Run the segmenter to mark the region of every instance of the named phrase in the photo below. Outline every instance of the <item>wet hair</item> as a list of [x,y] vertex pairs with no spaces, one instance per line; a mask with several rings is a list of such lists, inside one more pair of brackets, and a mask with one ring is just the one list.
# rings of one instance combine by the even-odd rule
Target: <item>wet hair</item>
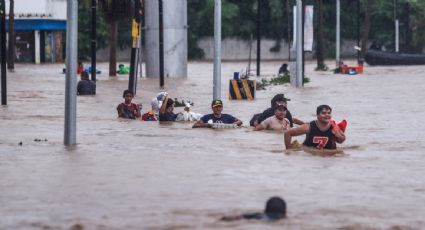
[[330,110],[332,113],[332,108],[328,105],[321,105],[317,107],[316,114],[319,115],[321,111],[326,110]]
[[287,107],[283,105],[276,105],[273,107],[273,111],[279,110],[282,111],[287,111]]
[[264,212],[245,213],[240,215],[232,216],[224,216],[219,220],[228,221],[233,221],[243,219],[253,219],[271,221],[276,221],[283,218],[286,218],[286,209],[287,209],[285,200],[277,196],[268,199]]
[[285,218],[286,216],[286,202],[281,198],[276,196],[269,199],[266,204],[265,210],[264,212],[267,217],[271,219],[276,219]]
[[169,98],[168,99],[166,103],[166,108],[167,108],[171,107],[174,103],[173,99]]
[[88,72],[84,71],[82,72],[81,73],[81,78],[84,79],[88,79],[89,77],[89,76]]
[[130,95],[134,96],[134,93],[130,90],[126,89],[128,90],[124,90],[123,95],[124,98],[126,94],[132,94]]
[[284,102],[291,100],[287,98],[286,99],[284,94],[276,94],[271,100],[271,106],[273,107],[276,103],[278,101],[286,101]]

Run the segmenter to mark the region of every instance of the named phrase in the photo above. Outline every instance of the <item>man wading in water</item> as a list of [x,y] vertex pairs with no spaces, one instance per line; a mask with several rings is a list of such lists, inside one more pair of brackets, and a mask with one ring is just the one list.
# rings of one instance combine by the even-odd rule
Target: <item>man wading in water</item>
[[291,129],[285,132],[285,143],[286,149],[292,149],[291,140],[292,136],[297,136],[301,135],[306,134],[306,138],[303,144],[305,151],[315,154],[334,155],[332,154],[342,153],[342,151],[336,149],[336,143],[342,143],[346,140],[343,130],[336,125],[332,120],[332,110],[330,106],[326,105],[321,105],[317,107],[316,113],[317,115],[317,120],[312,121],[309,123],[304,124],[296,128]]

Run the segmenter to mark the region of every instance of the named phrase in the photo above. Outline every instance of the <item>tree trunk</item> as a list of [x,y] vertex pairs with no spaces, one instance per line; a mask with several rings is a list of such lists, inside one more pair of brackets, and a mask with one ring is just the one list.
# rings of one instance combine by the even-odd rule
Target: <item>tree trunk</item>
[[318,17],[317,36],[317,51],[316,55],[317,61],[317,65],[316,70],[325,70],[326,68],[324,62],[324,39],[323,26],[324,22],[323,15],[323,2],[322,0],[318,0]]
[[109,76],[116,76],[116,55],[117,35],[117,28],[118,30],[117,24],[118,24],[117,20],[111,20],[110,25],[110,39],[109,43],[110,49],[109,56]]
[[365,16],[363,25],[364,25],[362,36],[361,45],[362,45],[361,50],[361,55],[360,53],[361,59],[364,59],[365,55],[366,52],[368,48],[367,47],[369,31],[370,31],[370,18],[372,9],[373,1],[374,0],[368,0],[367,3],[367,8]]
[[14,19],[14,0],[10,0],[9,17],[9,30],[8,49],[7,68],[8,70],[12,71],[14,70],[15,54],[15,38]]

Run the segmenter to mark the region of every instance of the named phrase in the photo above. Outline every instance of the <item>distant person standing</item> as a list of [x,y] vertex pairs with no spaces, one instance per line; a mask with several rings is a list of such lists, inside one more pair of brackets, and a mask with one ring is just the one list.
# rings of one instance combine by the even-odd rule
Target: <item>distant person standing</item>
[[79,60],[77,67],[77,74],[82,74],[80,73],[84,72],[84,66],[82,62],[80,61]]
[[134,93],[130,90],[125,90],[123,93],[124,102],[119,104],[117,107],[118,115],[118,117],[123,118],[131,119],[135,119],[141,117],[141,113],[140,112],[141,109],[138,104],[132,103],[133,96],[134,98]]
[[82,73],[81,71],[81,80],[78,82],[77,87],[77,95],[95,95],[96,93],[96,83],[92,81],[89,79],[89,75],[87,72],[83,71]]
[[285,63],[283,63],[279,69],[278,74],[282,74],[284,75],[289,74],[288,67],[289,66]]
[[303,141],[303,146],[313,149],[320,150],[336,150],[336,143],[343,143],[346,138],[344,133],[336,124],[332,122],[332,110],[330,106],[326,105],[321,105],[317,107],[316,113],[317,115],[317,120],[311,121],[310,123],[304,124],[299,127],[288,130],[285,134],[285,143],[286,149],[291,149],[291,140],[292,136],[297,136],[301,135],[306,134],[306,138],[304,142]]

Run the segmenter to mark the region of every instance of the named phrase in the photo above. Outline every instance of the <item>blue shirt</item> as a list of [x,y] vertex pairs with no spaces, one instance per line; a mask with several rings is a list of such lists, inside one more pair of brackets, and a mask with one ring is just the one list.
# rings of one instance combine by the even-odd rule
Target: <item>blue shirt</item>
[[218,118],[213,115],[215,114],[206,114],[208,115],[204,115],[201,119],[204,123],[208,123],[208,122],[211,118],[213,121],[213,123],[218,123],[231,124],[235,122],[236,120],[236,118],[231,115],[227,114],[221,114],[221,117]]

